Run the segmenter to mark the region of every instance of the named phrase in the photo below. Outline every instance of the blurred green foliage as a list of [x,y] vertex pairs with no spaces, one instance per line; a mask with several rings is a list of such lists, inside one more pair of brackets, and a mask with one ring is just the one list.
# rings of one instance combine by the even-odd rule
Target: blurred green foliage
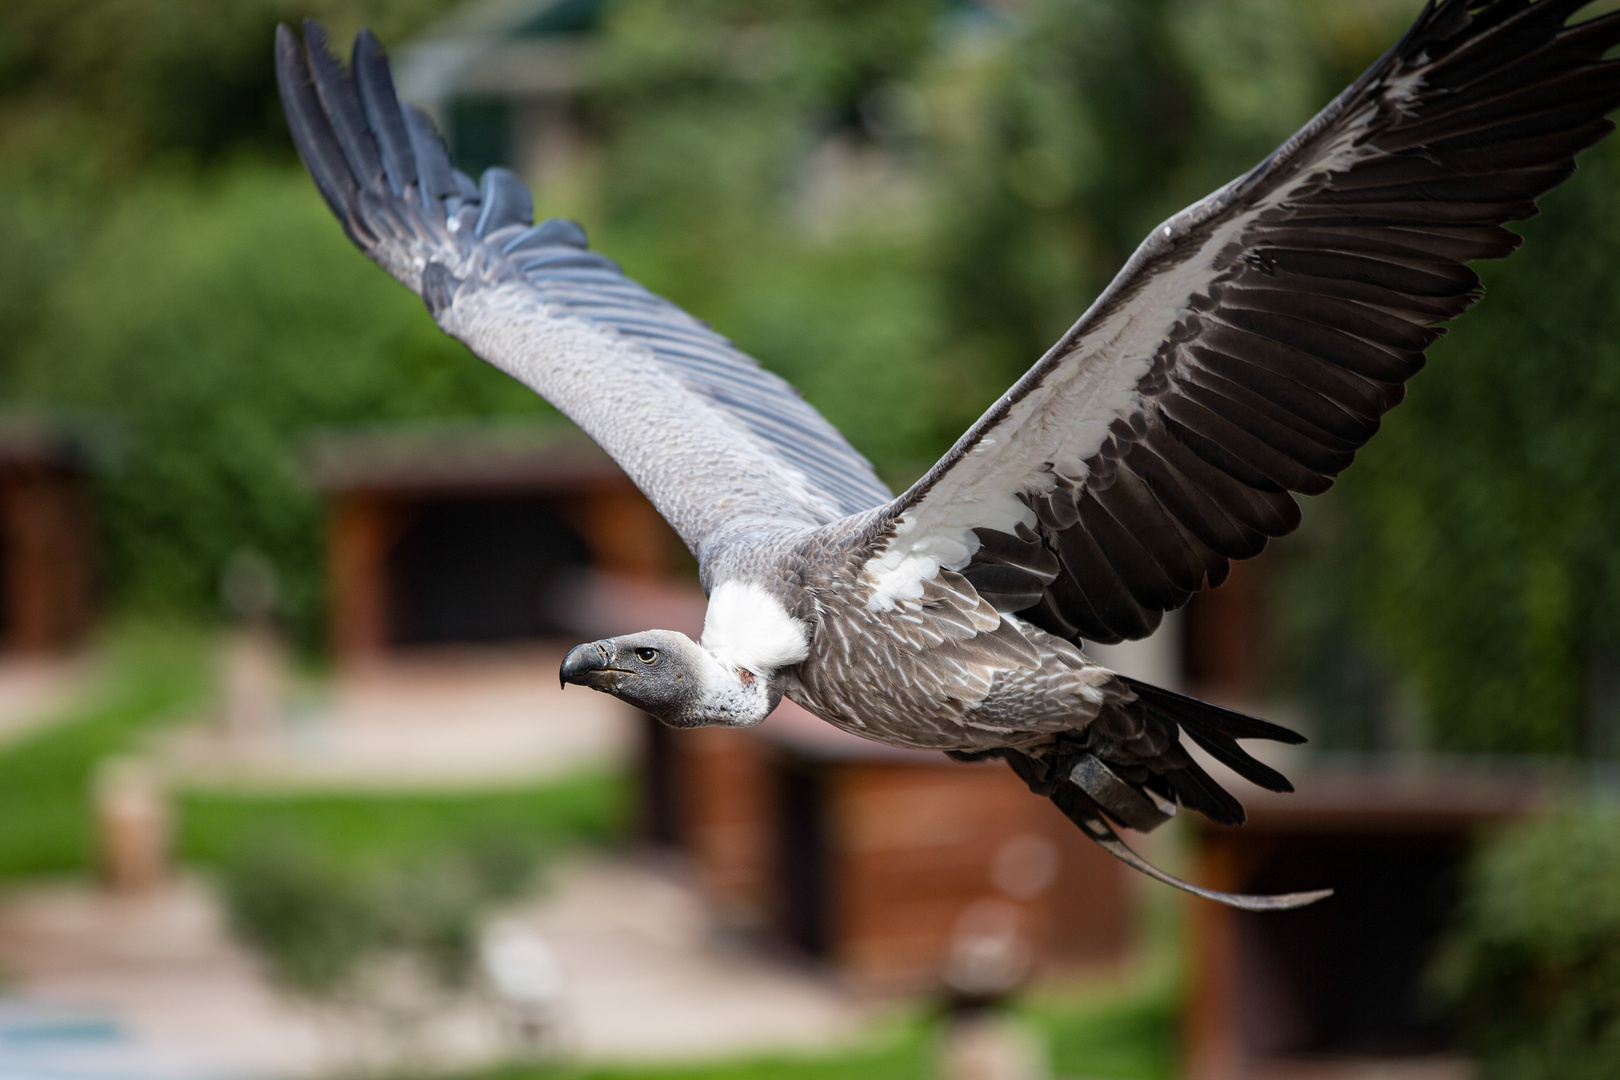
[[1179,984],[1173,979],[1161,977],[1129,986],[1122,992],[1118,987],[1076,994],[1048,993],[1034,998],[1019,1009],[1046,1043],[1053,1075],[1065,1077],[1105,1076],[1117,1080],[1167,1080],[1180,1074],[1180,1043],[1181,1001]]
[[1601,813],[1569,814],[1519,825],[1487,846],[1474,861],[1463,906],[1430,975],[1432,984],[1465,1022],[1465,1030],[1492,1080],[1608,1080],[1620,1061],[1620,815],[1611,810]]
[[178,852],[189,863],[210,868],[219,875],[229,916],[237,935],[264,954],[279,981],[290,989],[320,997],[352,990],[367,962],[382,956],[407,956],[446,987],[462,984],[471,972],[479,920],[491,904],[521,895],[550,857],[572,846],[607,843],[623,835],[630,795],[623,776],[591,772],[524,789],[438,794],[247,794],[198,790],[180,794]]
[[540,862],[540,847],[527,831],[481,838],[456,851],[416,851],[390,865],[375,859],[340,859],[287,832],[270,831],[234,847],[219,870],[226,911],[235,934],[262,953],[278,981],[287,988],[314,996],[330,996],[353,988],[370,959],[401,956],[414,961],[435,983],[452,989],[466,984],[475,963],[479,922],[489,904],[515,898],[528,886]]
[[286,157],[285,130],[275,93],[271,37],[276,22],[318,17],[343,41],[365,24],[389,40],[413,32],[454,5],[456,0],[40,0],[8,0],[0,16],[0,143],[7,161],[40,153],[55,157],[66,138],[80,140],[77,149],[118,175],[165,156],[207,163],[249,146]]
[[[589,144],[569,176],[544,178],[539,209],[583,218],[599,247],[794,381],[897,486],[914,478],[1075,319],[1152,224],[1256,162],[1395,39],[1419,6],[1412,0],[1329,6],[1309,0],[1037,0],[1010,6],[909,0],[611,0],[596,35],[595,79],[577,107]],[[289,619],[305,641],[317,639],[321,602],[316,501],[299,483],[295,447],[309,426],[393,417],[544,411],[534,399],[438,336],[418,303],[351,252],[289,157],[269,78],[269,24],[293,12],[279,0],[87,0],[67,5],[25,0],[0,12],[0,246],[18,255],[0,264],[0,375],[12,399],[119,414],[129,431],[124,467],[101,484],[109,584],[127,606],[211,612],[222,561],[242,546],[266,552],[283,573]],[[1368,748],[1415,742],[1456,750],[1620,753],[1620,501],[1615,496],[1616,286],[1620,249],[1612,143],[1587,155],[1580,173],[1526,229],[1529,250],[1484,272],[1491,297],[1433,352],[1434,363],[1337,491],[1308,505],[1306,530],[1270,556],[1278,684],[1309,702],[1325,744]],[[392,44],[449,5],[449,0],[323,0],[302,6],[329,20],[337,39],[368,19]]]
[[96,863],[95,835],[91,815],[91,788],[99,762],[139,749],[139,739],[164,722],[178,720],[203,700],[209,685],[203,640],[192,630],[143,621],[112,627],[104,636],[96,678],[84,700],[58,721],[0,751],[0,879],[46,874],[89,872]]
[[468,793],[264,794],[195,790],[180,794],[178,851],[186,861],[218,873],[229,915],[237,935],[264,954],[279,981],[290,989],[319,997],[351,991],[369,961],[381,956],[408,956],[444,986],[460,986],[471,972],[479,920],[491,904],[521,895],[551,856],[570,847],[611,842],[623,835],[631,796],[624,776],[588,772],[529,788]]
[[248,546],[270,554],[281,574],[284,611],[306,638],[318,623],[321,574],[319,503],[299,470],[298,441],[313,425],[409,416],[544,410],[536,396],[476,360],[437,329],[420,303],[351,249],[306,179],[286,169],[237,164],[200,178],[158,170],[133,182],[76,263],[53,284],[40,329],[12,372],[18,398],[113,415],[123,424],[124,460],[102,482],[98,504],[107,573],[124,602],[141,610],[216,611],[220,570],[233,552]]

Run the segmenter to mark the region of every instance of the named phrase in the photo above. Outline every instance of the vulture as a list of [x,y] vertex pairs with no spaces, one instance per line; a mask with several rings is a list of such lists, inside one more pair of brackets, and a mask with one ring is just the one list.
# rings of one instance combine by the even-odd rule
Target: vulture
[[532,196],[513,172],[492,167],[476,182],[453,166],[429,117],[398,99],[381,45],[362,30],[346,66],[331,54],[321,26],[277,30],[278,85],[294,143],[352,243],[422,299],[439,326],[484,360],[535,390],[601,445],[656,506],[695,555],[708,604],[701,640],[658,628],[577,646],[562,663],[561,680],[607,692],[675,727],[759,725],[785,695],[828,723],[868,739],[974,761],[998,757],[1110,853],[1163,882],[1249,910],[1299,907],[1329,891],[1248,897],[1203,890],[1153,868],[1121,841],[1113,825],[1150,831],[1186,806],[1220,823],[1241,824],[1245,810],[1190,754],[1188,742],[1263,789],[1292,791],[1287,779],[1239,746],[1247,738],[1302,743],[1296,732],[1110,671],[1087,656],[1084,645],[1135,639],[1301,521],[1295,495],[1325,492],[1402,396],[1442,328],[1482,296],[1471,261],[1506,257],[1522,240],[1503,224],[1533,216],[1539,198],[1573,174],[1576,155],[1608,134],[1620,94],[1620,12],[1576,19],[1589,0],[1430,0],[1406,35],[1260,165],[1157,226],[1075,324],[912,486],[896,497],[846,439],[792,388],[702,322],[628,278],[567,219],[533,222]]

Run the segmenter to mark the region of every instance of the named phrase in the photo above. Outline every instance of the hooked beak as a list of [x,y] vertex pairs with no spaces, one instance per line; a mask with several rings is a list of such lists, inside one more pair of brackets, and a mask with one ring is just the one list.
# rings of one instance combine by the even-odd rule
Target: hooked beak
[[603,672],[610,671],[614,652],[611,646],[604,642],[595,642],[574,647],[565,657],[560,668],[560,683],[565,687],[570,683],[595,687],[597,678]]

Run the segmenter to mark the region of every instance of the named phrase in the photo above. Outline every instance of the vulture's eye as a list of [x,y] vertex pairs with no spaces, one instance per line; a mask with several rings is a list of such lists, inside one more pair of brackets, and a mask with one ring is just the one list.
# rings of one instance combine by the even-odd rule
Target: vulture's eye
[[643,647],[635,650],[635,655],[638,660],[649,665],[657,660],[658,654],[658,650],[653,648]]

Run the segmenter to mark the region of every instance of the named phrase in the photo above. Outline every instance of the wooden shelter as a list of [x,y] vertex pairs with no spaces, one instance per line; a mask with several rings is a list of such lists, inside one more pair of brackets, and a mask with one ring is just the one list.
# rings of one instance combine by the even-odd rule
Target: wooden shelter
[[650,722],[647,803],[654,835],[677,843],[692,855],[705,890],[734,924],[765,931],[864,986],[886,989],[938,989],[973,950],[1000,949],[1006,962],[1027,975],[1114,965],[1125,958],[1132,940],[1126,869],[1089,842],[1048,801],[1037,798],[1000,762],[964,766],[937,754],[891,748],[840,732],[786,701],[759,729],[670,731]]
[[0,418],[0,644],[6,651],[27,653],[60,650],[78,642],[89,628],[94,615],[95,573],[92,516],[87,486],[91,463],[84,442],[63,426],[37,416]]
[[322,434],[309,445],[308,472],[328,501],[327,540],[332,646],[342,660],[361,660],[400,646],[516,640],[554,635],[601,634],[602,612],[625,587],[667,579],[678,570],[684,554],[679,541],[642,494],[603,452],[572,428],[528,424],[480,425],[417,424]]
[[1482,828],[1536,807],[1547,786],[1529,773],[1474,770],[1386,759],[1356,759],[1336,767],[1329,760],[1295,778],[1299,793],[1282,795],[1244,791],[1250,821],[1240,828],[1218,827],[1195,817],[1199,883],[1222,890],[1265,893],[1332,887],[1336,895],[1301,911],[1254,913],[1191,900],[1192,988],[1187,1034],[1188,1076],[1194,1080],[1235,1080],[1259,1076],[1339,1076],[1321,1069],[1334,1060],[1347,1069],[1377,1059],[1396,1076],[1391,1060],[1432,1060],[1455,1049],[1448,1028],[1423,998],[1420,979],[1459,895],[1464,860]]

